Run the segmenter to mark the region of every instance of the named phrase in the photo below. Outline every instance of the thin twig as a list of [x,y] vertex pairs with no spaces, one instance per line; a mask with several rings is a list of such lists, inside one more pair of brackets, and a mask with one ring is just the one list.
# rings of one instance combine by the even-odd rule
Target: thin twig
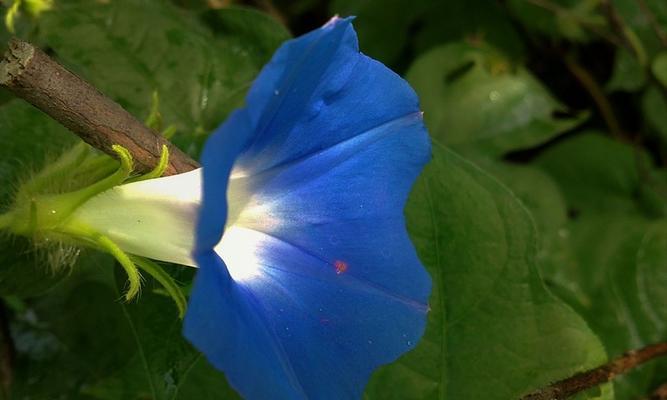
[[564,60],[565,64],[568,69],[589,94],[595,103],[611,133],[615,138],[620,139],[623,137],[623,131],[618,120],[615,115],[612,105],[606,96],[603,89],[597,82],[590,72],[577,63],[575,59],[570,55],[565,55]]
[[112,149],[113,144],[125,147],[132,155],[138,172],[147,172],[153,169],[159,162],[163,145],[167,145],[169,150],[169,164],[164,175],[171,175],[189,171],[198,167],[197,163],[163,137],[146,126],[112,100],[102,94],[89,84],[56,62],[43,52],[31,44],[17,39],[12,39],[0,65],[0,84],[44,112],[79,136],[92,146],[113,156],[117,155]]
[[624,47],[632,52],[641,66],[646,67],[648,63],[648,56],[641,42],[633,30],[627,25],[610,0],[601,0],[600,4],[606,15],[607,21],[615,32],[621,37]]
[[630,351],[608,363],[594,369],[577,374],[571,377],[554,383],[546,387],[526,395],[521,398],[521,400],[563,400],[584,391],[608,382],[653,359],[667,355],[667,342],[647,346],[641,349]]
[[656,389],[651,395],[648,399],[649,400],[667,400],[667,382]]
[[639,6],[641,11],[646,17],[653,29],[656,35],[660,41],[663,47],[667,47],[667,33],[662,28],[658,22],[655,15],[649,7],[645,0],[636,0]]

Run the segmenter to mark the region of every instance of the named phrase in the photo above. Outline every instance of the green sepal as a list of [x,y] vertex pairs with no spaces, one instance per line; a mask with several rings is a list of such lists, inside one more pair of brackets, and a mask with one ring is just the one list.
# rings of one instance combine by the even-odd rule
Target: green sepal
[[60,227],[74,211],[92,197],[115,186],[122,184],[130,175],[132,171],[132,158],[129,152],[121,146],[115,145],[111,148],[118,156],[120,160],[120,165],[114,173],[88,186],[70,192],[51,194],[40,194],[39,190],[61,173],[82,163],[87,154],[77,146],[39,174],[19,189],[14,209],[10,212],[14,220],[7,226],[13,233],[26,236],[53,231],[58,231]]
[[151,172],[130,179],[133,171],[133,160],[128,150],[119,145],[113,145],[112,149],[117,155],[118,161],[106,155],[92,156],[91,148],[84,143],[79,143],[22,185],[16,195],[13,208],[7,214],[0,214],[0,229],[6,229],[15,234],[26,236],[41,237],[60,242],[75,242],[111,254],[125,271],[128,277],[128,288],[124,296],[127,302],[133,299],[140,293],[142,278],[139,268],[147,272],[159,282],[174,301],[182,318],[185,311],[186,301],[183,293],[174,281],[160,266],[145,258],[128,254],[108,236],[74,217],[75,211],[95,196],[122,184],[157,178],[163,175],[169,163],[169,151],[167,146],[163,144],[159,163]]
[[187,301],[181,287],[176,282],[162,267],[162,266],[149,259],[139,256],[131,255],[130,258],[136,265],[151,276],[162,285],[167,295],[172,298],[178,310],[180,319],[184,317],[187,305]]
[[11,33],[15,33],[15,23],[17,18],[19,14],[21,4],[21,0],[14,0],[12,4],[5,15],[5,23],[7,30]]
[[79,142],[47,167],[43,169],[28,181],[21,185],[16,196],[17,202],[23,201],[41,192],[45,191],[47,187],[51,187],[54,182],[65,180],[67,175],[71,174],[71,171],[78,169],[81,164],[85,162],[90,153],[90,147],[83,142]]
[[100,234],[95,234],[92,238],[101,248],[113,256],[124,269],[128,278],[128,288],[124,295],[126,301],[130,301],[136,297],[139,293],[141,288],[142,277],[137,267],[130,258],[130,256],[117,246],[112,240],[105,236]]
[[174,136],[177,131],[177,129],[175,125],[170,125],[161,132],[163,133],[161,133],[163,137],[169,140]]
[[169,160],[169,151],[167,146],[163,144],[162,146],[160,159],[157,165],[154,169],[149,172],[145,174],[128,180],[126,183],[141,181],[145,180],[158,178],[162,176],[166,170],[168,166]]
[[157,91],[153,91],[151,98],[151,106],[149,114],[145,121],[145,125],[154,130],[159,132],[162,128],[162,116],[159,110],[159,96]]

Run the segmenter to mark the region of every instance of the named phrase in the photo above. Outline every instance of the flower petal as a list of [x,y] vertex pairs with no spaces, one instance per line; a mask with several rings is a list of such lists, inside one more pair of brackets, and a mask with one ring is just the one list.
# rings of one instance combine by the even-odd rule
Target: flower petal
[[288,41],[277,51],[272,60],[263,70],[253,85],[246,100],[248,106],[246,110],[255,129],[253,138],[237,162],[237,167],[250,175],[317,152],[402,116],[419,112],[418,98],[407,82],[380,63],[360,53],[356,35],[351,24],[352,18],[342,19],[335,17],[325,26],[294,40]]
[[336,269],[336,262],[343,262],[346,266],[345,273],[393,292],[426,304],[431,284],[430,279],[416,255],[405,228],[403,209],[411,186],[429,157],[429,141],[419,113],[403,117],[364,133],[318,154],[247,179],[253,199],[234,224],[263,232],[304,249],[328,263],[330,269]]
[[227,219],[228,208],[227,199],[228,184],[233,165],[240,151],[251,137],[253,130],[247,114],[245,110],[241,109],[232,113],[229,117],[211,136],[208,140],[202,154],[201,160],[203,167],[203,185],[201,205],[195,234],[196,240],[195,253],[212,249],[221,239]]
[[[403,210],[410,188],[429,157],[430,147],[414,92],[405,81],[379,63],[359,53],[356,38],[349,19],[334,19],[322,28],[284,44],[258,77],[248,95],[246,108],[239,110],[210,138],[202,162],[204,166],[203,208],[200,214],[195,259],[200,267],[186,316],[184,333],[247,399],[332,398],[359,398],[373,369],[396,358],[414,346],[423,333],[431,283],[405,231]],[[228,155],[239,154],[232,174]],[[227,213],[226,190],[230,190],[229,217]],[[228,228],[218,245],[224,224]],[[226,150],[222,158],[215,153]]]
[[[206,343],[205,353],[214,365],[225,372],[231,384],[248,399],[296,399],[315,398],[338,399],[359,398],[371,373],[379,364],[391,361],[414,346],[422,335],[427,306],[411,299],[402,297],[347,273],[340,273],[331,265],[306,251],[266,234],[242,228],[232,228],[232,243],[248,254],[254,265],[240,267],[257,269],[258,273],[249,279],[236,282],[220,270],[226,268],[215,255],[199,256],[200,268],[186,321],[186,334],[196,345]],[[229,265],[232,275],[235,268]]]

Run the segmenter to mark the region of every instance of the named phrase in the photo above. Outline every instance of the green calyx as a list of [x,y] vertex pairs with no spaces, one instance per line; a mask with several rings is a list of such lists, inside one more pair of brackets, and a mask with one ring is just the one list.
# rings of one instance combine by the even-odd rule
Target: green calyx
[[[132,172],[132,157],[125,148],[115,145],[112,149],[119,156],[120,164],[114,173],[90,185],[71,191],[63,193],[42,193],[42,189],[56,180],[68,174],[68,170],[77,168],[85,162],[89,152],[84,143],[76,146],[19,189],[15,203],[15,207],[11,212],[13,222],[8,226],[9,230],[18,235],[29,236],[47,234],[51,232],[66,233],[67,227],[66,221],[74,211],[92,197],[102,192],[120,184],[127,180]],[[90,164],[96,165],[105,163],[90,160]]]
[[128,276],[128,285],[124,296],[127,301],[131,300],[139,294],[142,281],[140,269],[146,272],[163,286],[167,294],[173,298],[182,318],[185,308],[185,298],[179,287],[167,273],[157,264],[145,258],[128,254],[119,247],[112,239],[74,217],[78,209],[94,197],[123,184],[161,177],[168,166],[169,154],[167,147],[163,146],[159,164],[151,171],[142,175],[133,175],[133,160],[128,150],[118,145],[111,146],[118,160],[105,155],[95,154],[89,146],[84,143],[79,143],[18,188],[12,208],[6,214],[0,214],[0,229],[5,229],[14,234],[33,238],[81,244],[111,254],[118,262]]

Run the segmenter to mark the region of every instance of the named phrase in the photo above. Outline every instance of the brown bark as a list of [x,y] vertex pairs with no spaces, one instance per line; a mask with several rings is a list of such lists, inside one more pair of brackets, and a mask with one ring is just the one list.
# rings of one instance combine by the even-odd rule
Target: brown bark
[[136,170],[140,172],[150,171],[158,163],[163,143],[168,146],[170,157],[165,176],[189,171],[198,167],[197,163],[156,132],[148,128],[120,106],[31,44],[17,39],[12,39],[0,65],[0,84],[44,112],[79,136],[92,146],[113,156],[117,156],[110,148],[115,144],[125,147],[133,156]]
[[667,400],[667,382],[659,387],[654,391],[649,399],[650,400]]
[[566,399],[576,394],[610,381],[619,376],[649,361],[658,357],[667,355],[667,342],[647,346],[641,349],[630,351],[606,364],[591,370],[580,373],[522,397],[521,400],[561,400]]

